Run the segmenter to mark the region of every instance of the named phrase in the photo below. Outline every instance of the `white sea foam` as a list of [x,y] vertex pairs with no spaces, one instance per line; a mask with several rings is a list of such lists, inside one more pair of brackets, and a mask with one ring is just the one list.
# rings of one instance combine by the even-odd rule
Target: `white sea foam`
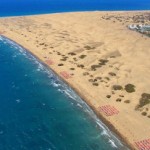
[[113,140],[109,139],[109,143],[113,146],[111,147],[116,147],[117,149],[117,147]]
[[107,130],[103,130],[101,134],[102,135],[107,135],[109,134],[105,131]]
[[59,84],[58,84],[54,82],[53,83],[54,88],[55,87],[59,87]]
[[77,106],[81,108],[82,108],[82,105],[78,103]]
[[0,37],[0,41],[3,41],[3,39],[1,35]]
[[17,103],[21,103],[19,102],[22,100],[18,99],[16,101]]

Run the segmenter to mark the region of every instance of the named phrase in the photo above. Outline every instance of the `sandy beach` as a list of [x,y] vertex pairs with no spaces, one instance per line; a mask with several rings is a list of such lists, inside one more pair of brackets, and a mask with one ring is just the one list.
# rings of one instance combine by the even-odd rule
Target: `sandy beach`
[[150,37],[141,34],[135,31],[129,30],[127,26],[131,24],[150,24],[150,12],[146,11],[138,12],[97,12],[84,12],[68,13],[28,16],[5,18],[0,18],[0,34],[5,36],[20,44],[45,63],[76,91],[95,112],[112,130],[116,132],[125,143],[129,145],[131,149],[141,150],[144,146],[145,150],[150,150],[150,70]]

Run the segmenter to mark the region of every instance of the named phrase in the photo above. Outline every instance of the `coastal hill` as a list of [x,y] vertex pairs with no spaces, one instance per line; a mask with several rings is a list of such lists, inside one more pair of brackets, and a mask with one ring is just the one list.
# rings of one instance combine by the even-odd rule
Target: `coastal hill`
[[48,65],[74,89],[93,109],[108,126],[119,135],[126,143],[130,145],[132,149],[142,149],[144,146],[146,150],[150,150],[150,57],[150,37],[135,31],[130,30],[128,26],[132,24],[150,24],[150,12],[141,12],[83,12],[54,14],[5,18],[0,18],[0,33],[20,44]]

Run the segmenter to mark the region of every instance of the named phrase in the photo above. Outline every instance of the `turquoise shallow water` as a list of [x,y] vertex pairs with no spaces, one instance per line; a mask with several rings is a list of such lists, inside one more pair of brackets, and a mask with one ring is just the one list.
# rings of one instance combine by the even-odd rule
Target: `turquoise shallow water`
[[80,97],[65,84],[50,70],[20,46],[7,39],[0,37],[0,150],[126,150],[127,148],[118,140],[112,134],[97,118],[91,110],[80,98]]

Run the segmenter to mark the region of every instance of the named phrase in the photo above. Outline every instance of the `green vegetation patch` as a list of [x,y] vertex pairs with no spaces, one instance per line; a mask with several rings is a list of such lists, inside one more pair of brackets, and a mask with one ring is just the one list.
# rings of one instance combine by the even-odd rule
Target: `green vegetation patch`
[[84,72],[83,75],[86,76],[90,74],[88,72]]
[[65,64],[58,64],[58,66],[63,66]]
[[108,77],[104,77],[105,79],[109,81],[111,79]]
[[77,54],[73,52],[69,52],[71,53],[69,53],[67,54],[73,56]]
[[130,103],[130,100],[125,100],[124,103]]
[[108,64],[108,60],[106,59],[100,59],[99,61],[100,63],[98,64],[102,65],[106,65],[107,62]]
[[82,68],[84,68],[84,65],[82,64],[78,64],[77,67]]
[[95,47],[91,46],[87,46],[89,45],[83,47],[88,50],[95,49]]
[[129,84],[125,85],[125,88],[126,92],[130,93],[135,92],[135,86],[132,84]]
[[101,67],[101,65],[97,64],[99,65],[93,65],[91,66],[91,70],[95,71],[96,69]]
[[94,86],[98,86],[100,84],[96,83],[93,83]]
[[84,59],[86,56],[87,55],[80,55],[79,58]]
[[107,63],[109,61],[106,59],[100,59],[99,61],[102,63]]
[[116,76],[116,74],[112,72],[107,73],[111,76]]
[[87,80],[90,82],[94,82],[94,80],[92,79]]
[[113,85],[112,89],[115,90],[123,90],[123,87],[120,85]]
[[121,102],[122,101],[121,98],[117,98],[116,101],[117,102]]
[[146,116],[148,114],[145,112],[140,113],[144,116]]
[[65,58],[63,58],[59,60],[63,61],[66,61],[68,59]]
[[101,80],[103,78],[101,77],[96,77],[97,80]]
[[75,68],[70,68],[70,70],[75,70]]
[[141,96],[140,101],[139,99],[139,103],[136,108],[137,109],[144,107],[146,105],[150,104],[150,94],[146,93],[143,93]]
[[110,98],[111,98],[111,95],[108,95],[105,97]]

